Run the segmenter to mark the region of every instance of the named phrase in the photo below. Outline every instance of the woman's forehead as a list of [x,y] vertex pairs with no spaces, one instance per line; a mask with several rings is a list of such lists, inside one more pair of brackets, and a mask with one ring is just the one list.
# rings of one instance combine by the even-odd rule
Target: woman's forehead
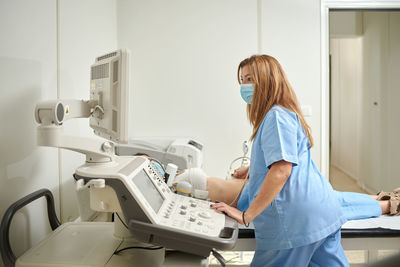
[[250,76],[252,74],[251,71],[250,67],[247,65],[245,66],[243,66],[240,71],[241,77],[243,77],[243,78],[247,76]]

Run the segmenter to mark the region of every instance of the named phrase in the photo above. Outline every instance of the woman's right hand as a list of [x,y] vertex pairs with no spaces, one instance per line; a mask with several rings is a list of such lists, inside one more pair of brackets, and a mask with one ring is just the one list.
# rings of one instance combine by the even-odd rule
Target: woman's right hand
[[249,167],[251,166],[244,166],[237,168],[232,175],[232,177],[238,178],[241,179],[245,179],[247,175],[248,171],[249,173]]

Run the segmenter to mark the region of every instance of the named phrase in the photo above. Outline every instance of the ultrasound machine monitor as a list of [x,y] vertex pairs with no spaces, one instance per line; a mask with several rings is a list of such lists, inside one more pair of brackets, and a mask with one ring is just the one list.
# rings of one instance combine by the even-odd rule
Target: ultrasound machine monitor
[[[143,242],[159,245],[207,257],[212,249],[230,249],[235,245],[238,234],[237,222],[231,218],[210,208],[210,202],[176,194],[168,187],[160,173],[153,166],[147,158],[132,156],[114,156],[111,162],[101,164],[88,162],[77,169],[74,176],[78,180],[83,179],[86,183],[93,179],[104,179],[106,186],[112,188],[118,201],[126,223],[133,237]],[[90,99],[98,102],[98,106],[94,108],[90,117],[90,125],[96,134],[115,142],[122,143],[128,141],[129,87],[129,71],[130,61],[129,52],[125,50],[119,50],[97,58],[95,63],[91,67],[91,78]]]
[[102,137],[117,143],[128,143],[128,126],[130,77],[130,50],[122,49],[97,57],[95,63],[91,66],[90,89],[90,100],[99,102],[94,108],[90,117],[90,127],[94,128],[94,133]]

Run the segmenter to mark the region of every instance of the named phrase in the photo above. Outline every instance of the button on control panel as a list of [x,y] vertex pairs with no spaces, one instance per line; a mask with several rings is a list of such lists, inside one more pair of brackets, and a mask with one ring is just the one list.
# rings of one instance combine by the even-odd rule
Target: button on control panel
[[170,210],[171,204],[164,205],[160,211],[162,215],[165,209],[168,213],[169,217],[161,221],[164,225],[188,231],[211,236],[218,236],[221,230],[225,225],[225,215],[210,208],[210,202],[202,200],[194,199],[189,197],[178,195],[171,193],[171,202],[174,201],[173,209]]
[[176,228],[180,231],[188,231],[193,233],[215,237],[219,236],[220,232],[225,226],[225,215],[216,211],[216,210],[210,208],[211,202],[175,194],[170,190],[164,181],[163,177],[159,173],[152,164],[148,164],[148,173],[155,186],[165,199],[157,213],[158,220],[159,224],[171,227]]

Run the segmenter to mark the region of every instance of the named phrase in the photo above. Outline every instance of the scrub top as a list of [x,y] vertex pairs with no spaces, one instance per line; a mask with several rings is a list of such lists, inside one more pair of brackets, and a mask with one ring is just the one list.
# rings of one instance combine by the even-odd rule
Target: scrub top
[[311,158],[310,143],[296,114],[276,104],[266,115],[256,134],[252,146],[250,168],[250,179],[248,185],[250,206],[257,195],[272,164],[281,160],[292,163],[292,172],[281,191],[268,207],[253,220],[257,245],[257,249],[266,250],[277,250],[294,248],[307,245],[318,241],[337,231],[346,220],[340,208],[339,202],[331,186],[318,170]]

